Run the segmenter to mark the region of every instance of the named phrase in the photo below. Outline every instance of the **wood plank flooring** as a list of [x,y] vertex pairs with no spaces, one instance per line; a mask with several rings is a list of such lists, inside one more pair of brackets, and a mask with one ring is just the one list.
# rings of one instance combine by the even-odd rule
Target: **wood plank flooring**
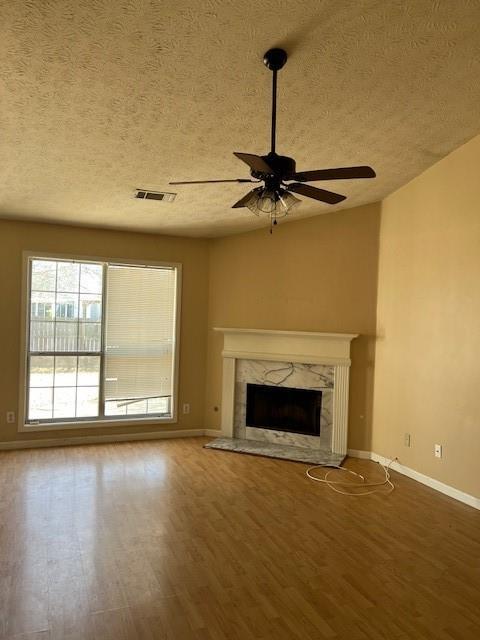
[[[305,478],[306,465],[205,449],[201,438],[180,440],[73,447],[0,453],[0,639],[20,640],[249,640],[361,640],[392,639],[478,640],[480,636],[480,513],[395,473],[391,474],[398,487],[392,494],[353,498],[338,494]],[[373,462],[350,460],[347,465],[380,479],[382,471]]]

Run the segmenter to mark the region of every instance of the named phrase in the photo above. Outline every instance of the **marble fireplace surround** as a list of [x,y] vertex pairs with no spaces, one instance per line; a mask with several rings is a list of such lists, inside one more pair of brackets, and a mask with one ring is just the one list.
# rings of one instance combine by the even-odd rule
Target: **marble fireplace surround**
[[[345,456],[347,451],[348,402],[350,355],[350,343],[359,334],[349,334],[230,328],[214,328],[224,334],[222,401],[222,436],[229,438],[267,442],[326,451]],[[322,390],[321,436],[310,436],[253,428],[245,425],[246,385],[248,381],[270,385]]]

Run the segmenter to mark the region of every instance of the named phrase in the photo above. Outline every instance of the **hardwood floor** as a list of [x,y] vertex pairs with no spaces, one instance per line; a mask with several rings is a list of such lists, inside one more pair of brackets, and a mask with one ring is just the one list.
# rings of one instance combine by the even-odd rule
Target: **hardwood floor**
[[[480,512],[392,472],[397,488],[392,494],[354,498],[343,496],[305,478],[306,465],[203,449],[204,438],[179,440],[0,452],[0,639],[35,640],[147,640],[339,639],[358,640],[393,639],[477,640],[480,636]],[[347,465],[380,479],[380,468],[373,462],[350,460]]]

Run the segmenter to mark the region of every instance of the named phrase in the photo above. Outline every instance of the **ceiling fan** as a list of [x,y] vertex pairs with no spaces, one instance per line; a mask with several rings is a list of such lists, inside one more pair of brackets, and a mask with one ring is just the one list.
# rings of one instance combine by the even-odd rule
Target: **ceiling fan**
[[276,137],[277,73],[286,64],[287,54],[283,49],[273,48],[265,53],[263,61],[267,68],[273,72],[272,95],[271,150],[267,155],[259,156],[253,154],[234,152],[234,155],[249,166],[252,179],[245,178],[218,180],[177,181],[168,183],[174,185],[236,182],[237,183],[265,183],[255,188],[234,204],[232,208],[248,207],[255,215],[265,213],[270,215],[271,225],[277,224],[277,218],[285,216],[291,208],[301,201],[292,194],[297,194],[329,204],[336,204],[346,199],[344,195],[305,184],[306,182],[345,179],[374,178],[377,173],[369,166],[346,167],[297,172],[295,159],[279,155],[275,151]]

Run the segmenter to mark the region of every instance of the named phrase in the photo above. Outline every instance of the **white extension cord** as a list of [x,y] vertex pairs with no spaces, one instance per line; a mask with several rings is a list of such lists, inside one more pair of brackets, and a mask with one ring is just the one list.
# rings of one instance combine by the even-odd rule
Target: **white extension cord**
[[[315,465],[306,470],[306,474],[309,478],[317,482],[323,483],[333,490],[344,495],[357,496],[370,495],[381,491],[380,487],[389,486],[388,494],[394,490],[395,486],[390,478],[390,465],[399,458],[394,457],[387,466],[380,464],[385,473],[385,479],[380,482],[366,482],[365,477],[361,474],[342,466],[334,465]],[[339,470],[350,474],[359,479],[359,483],[329,480],[328,477],[334,470]],[[312,475],[313,471],[322,468],[330,468],[322,479]],[[338,487],[348,487],[354,491],[346,491]],[[366,491],[358,492],[357,489],[365,489],[370,488]]]

